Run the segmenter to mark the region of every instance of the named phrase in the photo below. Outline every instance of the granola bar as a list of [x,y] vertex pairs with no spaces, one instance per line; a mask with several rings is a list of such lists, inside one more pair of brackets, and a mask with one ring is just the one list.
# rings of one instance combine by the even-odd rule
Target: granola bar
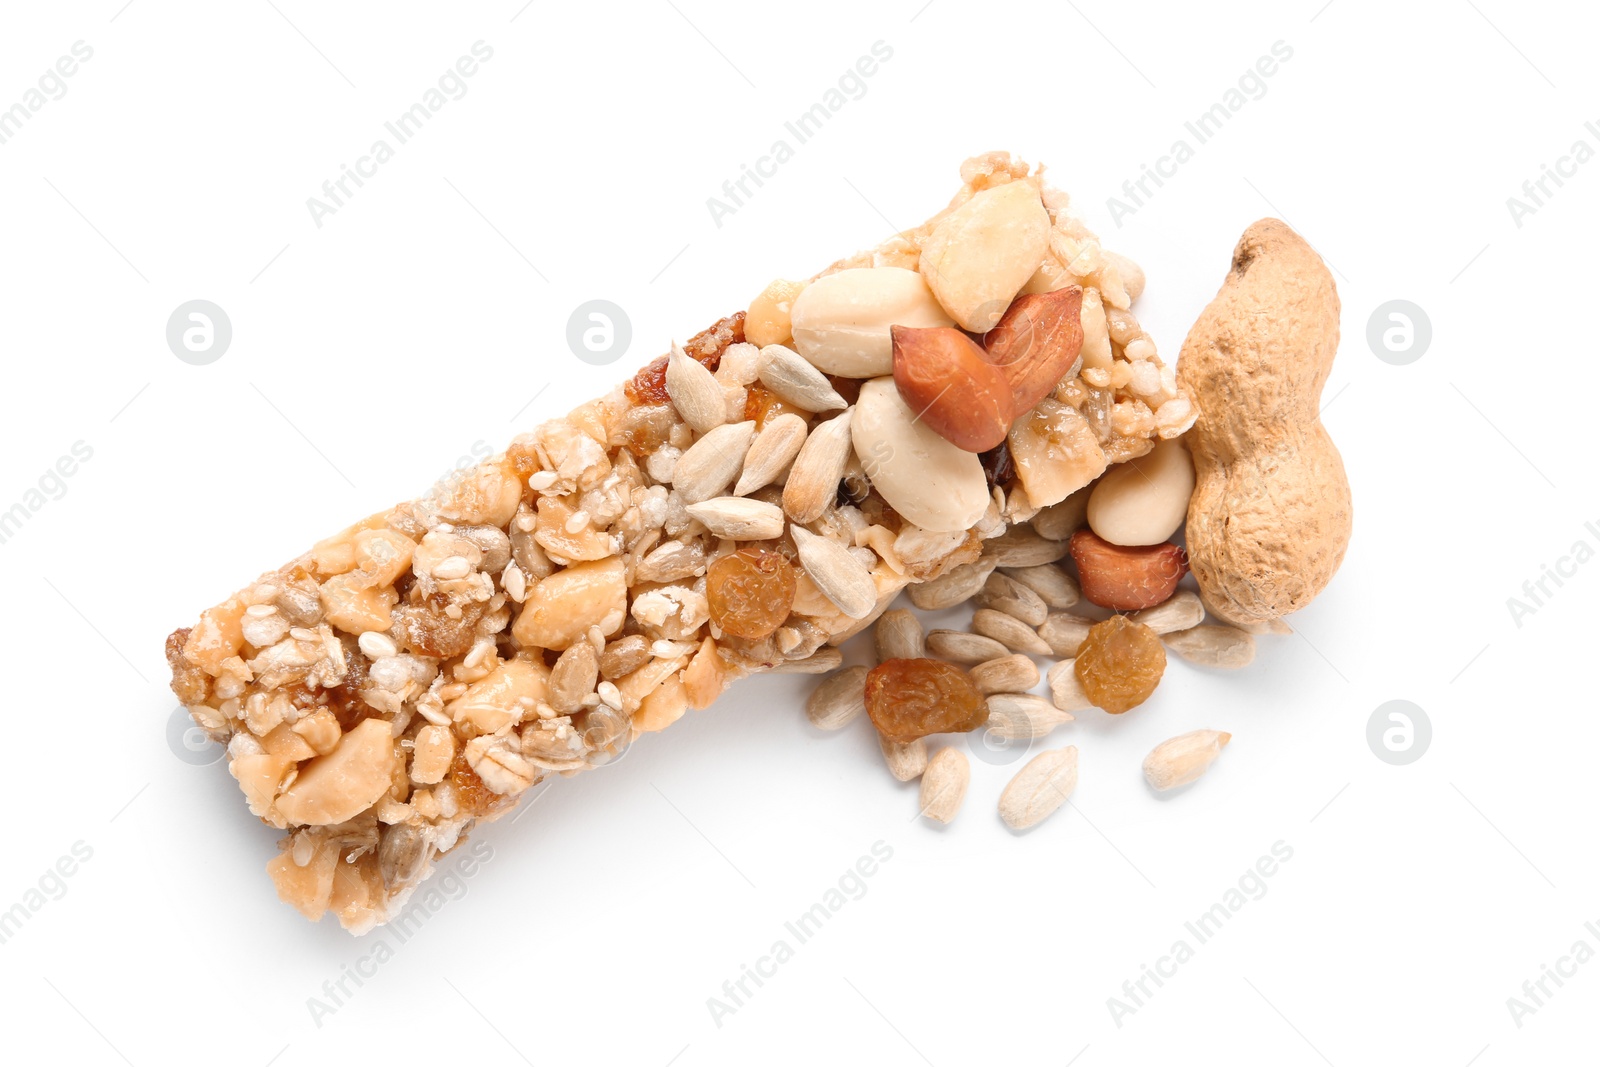
[[199,725],[221,744],[251,812],[285,833],[267,868],[281,898],[315,921],[330,911],[355,934],[393,918],[438,859],[475,827],[510,813],[539,781],[603,766],[636,739],[712,703],[733,681],[752,673],[836,664],[833,647],[871,624],[905,586],[938,578],[987,554],[1038,561],[1066,554],[1043,517],[1103,471],[1187,430],[1195,415],[1129,308],[1144,284],[1137,266],[1103,249],[1038,172],[1000,152],[966,161],[955,200],[926,223],[803,281],[775,281],[749,307],[688,340],[603,397],[545,424],[421,497],[359,521],[249,584],[166,641],[174,691]]

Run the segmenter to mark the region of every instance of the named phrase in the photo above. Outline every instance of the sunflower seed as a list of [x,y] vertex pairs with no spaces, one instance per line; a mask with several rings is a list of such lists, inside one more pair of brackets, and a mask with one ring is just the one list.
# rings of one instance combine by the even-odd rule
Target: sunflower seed
[[929,759],[926,741],[921,738],[907,744],[901,744],[887,740],[880,735],[879,738],[881,751],[893,777],[902,782],[912,781],[922,775],[928,765]]
[[1041,679],[1038,668],[1027,655],[1014,654],[981,663],[971,668],[969,673],[980,692],[987,696],[1004,693],[1023,693],[1037,685]]
[[1066,540],[1078,529],[1086,525],[1087,504],[1093,486],[1086,486],[1059,503],[1046,507],[1031,519],[1031,526],[1040,536],[1048,540]]
[[804,411],[817,412],[847,408],[847,403],[833,387],[822,372],[795,351],[781,345],[768,345],[761,350],[758,375],[762,383],[781,399]]
[[851,451],[851,410],[846,411],[814,428],[803,444],[791,467],[783,492],[782,500],[785,513],[796,523],[807,523],[817,520],[834,501]]
[[936,629],[929,632],[926,637],[926,647],[929,655],[960,664],[976,664],[1006,656],[1009,650],[998,641],[964,631]]
[[981,590],[996,566],[991,562],[980,559],[971,563],[960,565],[931,580],[910,586],[908,590],[908,597],[916,607],[929,611],[940,610],[956,606],[969,600]]
[[599,669],[599,656],[592,644],[585,639],[575,642],[561,654],[550,674],[548,684],[548,702],[555,710],[564,715],[574,714],[584,707],[584,698],[595,692]]
[[785,413],[768,421],[756,437],[744,461],[744,467],[734,490],[735,495],[743,496],[773,482],[795,458],[808,435],[805,419],[793,413]]
[[1074,720],[1074,716],[1041,697],[1024,693],[1005,693],[990,696],[985,699],[990,714],[984,730],[994,737],[1009,741],[1027,741],[1045,736],[1058,727]]
[[972,629],[977,633],[998,641],[1013,652],[1041,655],[1051,655],[1051,647],[1031,627],[1010,615],[988,608],[980,608],[974,614]]
[[1189,662],[1205,666],[1227,669],[1236,669],[1247,665],[1253,660],[1255,652],[1255,640],[1249,633],[1227,625],[1200,625],[1166,635],[1162,638],[1167,647]]
[[1040,597],[1050,609],[1065,609],[1077,605],[1081,598],[1081,590],[1076,580],[1057,564],[1044,564],[1031,567],[1005,568],[1005,574],[1028,588]]
[[1032,527],[1022,524],[1012,526],[1000,535],[984,542],[981,557],[997,566],[1012,567],[1028,567],[1057,562],[1066,556],[1068,549],[1068,542],[1064,540],[1053,540],[1042,537]]
[[748,421],[740,423],[720,425],[709,431],[685,451],[678,461],[673,474],[674,489],[686,504],[698,503],[718,495],[726,490],[740,470],[755,434],[755,422]]
[[1092,620],[1061,612],[1052,612],[1038,630],[1038,634],[1050,648],[1052,655],[1062,658],[1074,658],[1087,637],[1089,630],[1094,624]]
[[1068,658],[1052,665],[1047,672],[1047,680],[1051,693],[1051,699],[1055,706],[1064,711],[1086,710],[1094,706],[1081,686],[1075,671],[1075,659]]
[[948,824],[957,814],[965,797],[970,779],[970,764],[965,755],[955,747],[945,747],[931,759],[923,773],[919,795],[920,815]]
[[1159,605],[1131,613],[1130,619],[1148,626],[1157,634],[1166,634],[1198,627],[1205,619],[1205,610],[1199,596],[1190,590],[1181,590]]
[[1160,792],[1193,782],[1203,775],[1231,739],[1231,734],[1214,730],[1197,730],[1164,741],[1149,753],[1143,763],[1144,774],[1151,786]]
[[807,658],[796,660],[784,660],[764,669],[763,673],[776,674],[825,674],[839,669],[842,664],[842,655],[836,647],[822,647]]
[[698,433],[705,433],[723,424],[727,415],[727,402],[722,387],[716,380],[712,372],[697,360],[687,355],[678,343],[674,343],[666,368],[665,383],[668,395],[685,422]]
[[976,606],[996,610],[1011,616],[1030,627],[1038,627],[1047,620],[1048,608],[1044,600],[1029,587],[1002,573],[992,573],[973,601]]
[[686,506],[687,512],[704,524],[714,536],[744,541],[776,539],[782,535],[785,523],[782,509],[774,504],[737,496],[723,496]]
[[791,529],[801,564],[818,589],[846,615],[854,619],[864,618],[876,608],[878,598],[876,585],[868,568],[843,545],[829,538],[815,534],[799,525],[792,525]]
[[1015,775],[1002,792],[998,806],[1002,821],[1012,830],[1024,830],[1038,824],[1064,804],[1074,790],[1078,780],[1078,751],[1074,745],[1043,752],[1031,760]]
[[824,679],[811,694],[806,704],[806,715],[813,725],[823,730],[837,730],[855,719],[865,710],[864,697],[867,669],[864,665],[847,668]]
[[913,613],[905,609],[894,609],[886,612],[878,621],[875,634],[876,652],[879,661],[896,658],[925,658],[926,650],[922,625]]

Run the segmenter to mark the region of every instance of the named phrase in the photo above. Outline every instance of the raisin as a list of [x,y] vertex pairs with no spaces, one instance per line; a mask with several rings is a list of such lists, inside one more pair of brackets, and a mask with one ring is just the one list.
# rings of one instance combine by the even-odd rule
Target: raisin
[[457,753],[449,769],[448,779],[453,787],[462,812],[475,817],[485,815],[492,807],[497,799],[497,794],[493,793],[466,761],[464,753]]
[[1078,653],[1074,666],[1075,673],[1087,696],[1095,705],[1112,714],[1121,714],[1143,703],[1153,693],[1162,677],[1166,663],[1166,652],[1161,640],[1150,627],[1121,615],[1114,615],[1092,627]]
[[724,633],[748,640],[760,640],[773,634],[789,616],[797,590],[797,577],[794,569],[782,554],[772,549],[750,546],[716,560],[707,571],[707,597],[711,618]]
[[395,609],[392,616],[396,628],[393,632],[402,648],[406,651],[441,659],[463,655],[471,649],[476,639],[475,626],[485,611],[485,605],[474,601],[457,602],[461,617],[453,618],[446,612],[453,599],[444,593],[436,592],[426,598],[416,595],[408,597],[409,603],[405,603]]
[[995,448],[981,454],[980,459],[988,483],[991,488],[998,486],[1003,487],[1015,478],[1015,469],[1010,450],[1007,442],[1003,442]]
[[769,420],[785,413],[796,413],[806,418],[807,413],[784,401],[759,382],[748,386],[743,419],[755,422],[757,430],[763,429]]
[[[685,352],[713,371],[718,368],[722,354],[730,344],[744,342],[745,312],[741,311],[720,320],[711,327],[693,336],[683,346]],[[625,386],[625,395],[633,404],[661,404],[669,401],[665,381],[667,356],[663,355],[652,361],[639,371]]]
[[988,711],[984,697],[966,671],[948,662],[923,658],[897,658],[884,661],[868,673],[865,684],[865,704],[869,716],[884,739],[904,744],[934,733],[965,732],[983,726],[988,720]]

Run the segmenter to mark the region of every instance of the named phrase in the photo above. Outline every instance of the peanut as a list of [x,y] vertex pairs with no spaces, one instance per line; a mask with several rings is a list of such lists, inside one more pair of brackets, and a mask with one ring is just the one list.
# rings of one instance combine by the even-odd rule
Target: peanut
[[1133,611],[1156,606],[1171,597],[1178,582],[1187,571],[1183,549],[1169,543],[1148,546],[1132,547],[1113,545],[1086,529],[1076,532],[1071,539],[1071,552],[1078,567],[1081,587],[1085,598],[1096,605],[1118,611]]
[[1304,608],[1327,585],[1342,562],[1352,529],[1351,491],[1340,455],[1319,418],[1319,400],[1338,346],[1340,305],[1334,282],[1319,255],[1284,222],[1267,218],[1252,225],[1238,241],[1228,279],[1187,336],[1178,363],[1178,382],[1199,410],[1199,418],[1187,439],[1196,470],[1196,487],[1188,509],[1187,540],[1191,561],[1205,601],[1227,622],[1248,623],[1270,620]]

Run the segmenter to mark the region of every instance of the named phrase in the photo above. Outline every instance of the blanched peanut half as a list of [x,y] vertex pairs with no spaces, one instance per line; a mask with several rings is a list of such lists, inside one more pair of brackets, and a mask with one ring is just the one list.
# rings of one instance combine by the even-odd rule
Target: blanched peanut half
[[1031,412],[1013,423],[1008,440],[1018,477],[1032,506],[1041,508],[1061,502],[1105,472],[1107,460],[1088,421],[1077,410],[1052,398],[1045,398]]
[[512,628],[513,636],[524,647],[564,650],[575,640],[583,638],[591,626],[599,626],[603,637],[620,630],[627,613],[627,592],[623,560],[617,557],[604,560],[575,564],[544,579],[531,590]]
[[854,447],[873,485],[902,518],[930,532],[964,531],[977,523],[991,503],[988,486],[979,456],[956,447],[919,420],[902,399],[893,378],[882,377],[863,383],[850,425]]
[[389,723],[381,719],[366,719],[345,734],[334,751],[307,763],[290,787],[276,801],[277,810],[293,824],[329,825],[346,821],[372,805],[391,787],[394,765],[394,745]]
[[549,669],[541,662],[521,658],[508,661],[486,677],[473,684],[460,696],[446,705],[445,710],[454,722],[469,722],[481,733],[493,733],[509,723],[522,718],[523,709],[531,710],[537,702],[548,698]]
[[791,314],[793,302],[806,286],[806,282],[776,279],[753,299],[748,309],[744,327],[746,340],[758,346],[781,344],[789,340],[791,331]]
[[1088,501],[1087,520],[1090,528],[1104,540],[1123,546],[1143,546],[1161,543],[1169,539],[1183,523],[1195,484],[1194,468],[1187,448],[1180,439],[1158,441],[1150,453],[1122,464],[1107,472],[1094,487]]
[[1042,263],[1049,242],[1050,222],[1036,186],[1024,180],[980,191],[937,224],[923,244],[919,268],[941,305],[963,329],[982,334],[993,328],[1013,299]]
[[846,269],[816,280],[795,298],[790,314],[794,342],[801,355],[824,373],[861,379],[889,375],[893,370],[890,326],[897,325],[912,327],[953,326],[919,273],[898,267]]

